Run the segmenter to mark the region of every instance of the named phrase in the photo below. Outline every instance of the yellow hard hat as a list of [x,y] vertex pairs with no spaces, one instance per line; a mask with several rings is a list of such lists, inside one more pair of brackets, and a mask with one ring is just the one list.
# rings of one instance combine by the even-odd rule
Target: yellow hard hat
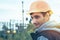
[[28,11],[29,14],[33,12],[45,12],[50,11],[50,14],[52,14],[51,11],[52,13],[50,6],[48,5],[49,4],[44,1],[37,1],[33,2],[30,6],[29,13]]

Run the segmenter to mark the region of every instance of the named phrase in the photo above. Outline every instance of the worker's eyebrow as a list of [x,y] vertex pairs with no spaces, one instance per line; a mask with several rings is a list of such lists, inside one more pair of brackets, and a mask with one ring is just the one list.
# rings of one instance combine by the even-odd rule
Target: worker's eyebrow
[[34,18],[39,18],[41,16],[36,15],[33,17],[31,15],[32,20]]
[[30,13],[31,16],[33,13]]

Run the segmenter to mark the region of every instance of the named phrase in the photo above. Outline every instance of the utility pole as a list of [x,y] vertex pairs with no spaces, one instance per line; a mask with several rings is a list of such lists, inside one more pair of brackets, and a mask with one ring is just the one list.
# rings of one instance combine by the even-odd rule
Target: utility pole
[[22,1],[22,16],[23,26],[24,28],[24,4],[23,0]]

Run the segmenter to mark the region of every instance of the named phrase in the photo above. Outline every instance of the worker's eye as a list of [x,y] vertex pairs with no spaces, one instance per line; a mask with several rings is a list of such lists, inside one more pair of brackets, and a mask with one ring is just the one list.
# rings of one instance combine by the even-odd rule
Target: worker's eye
[[30,18],[33,19],[33,17]]
[[33,19],[37,19],[41,17],[37,15],[36,15],[33,17],[31,16],[32,21]]
[[37,19],[41,17],[36,15],[35,18]]

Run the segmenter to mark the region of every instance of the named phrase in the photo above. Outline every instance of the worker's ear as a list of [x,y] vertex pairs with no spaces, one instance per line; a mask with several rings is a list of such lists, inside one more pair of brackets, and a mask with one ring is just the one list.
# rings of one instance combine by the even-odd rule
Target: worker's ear
[[45,17],[50,17],[50,14],[48,13],[46,13]]
[[44,18],[44,19],[49,20],[50,18],[50,14],[48,13],[47,12]]

